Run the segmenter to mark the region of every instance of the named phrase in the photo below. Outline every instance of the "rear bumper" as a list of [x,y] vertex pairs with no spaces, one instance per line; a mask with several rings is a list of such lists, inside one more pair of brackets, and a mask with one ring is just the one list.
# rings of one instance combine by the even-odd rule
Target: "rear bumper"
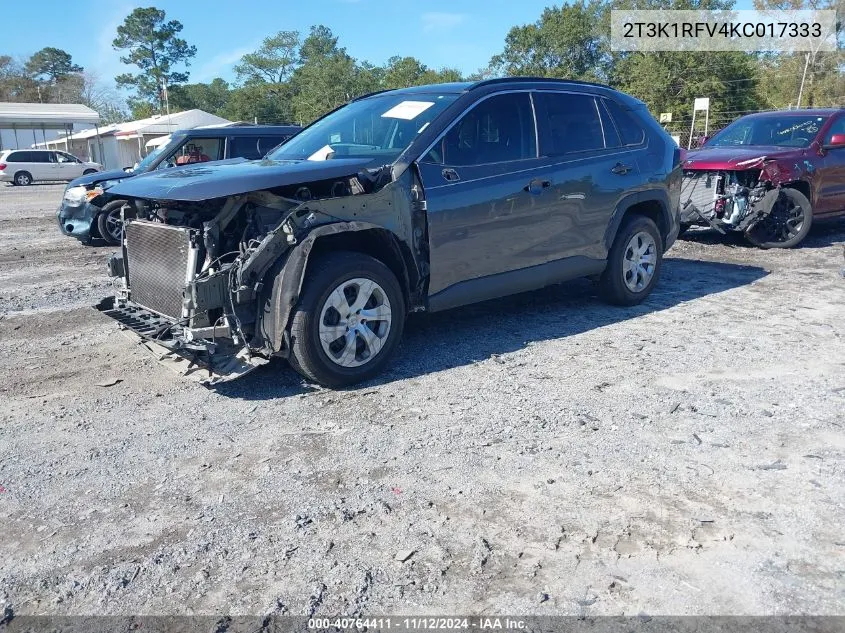
[[63,201],[57,212],[57,221],[61,232],[65,235],[73,237],[85,242],[90,241],[91,238],[100,236],[94,225],[99,209],[86,201],[79,206],[72,206]]
[[0,182],[13,182],[13,175],[11,174],[0,173]]

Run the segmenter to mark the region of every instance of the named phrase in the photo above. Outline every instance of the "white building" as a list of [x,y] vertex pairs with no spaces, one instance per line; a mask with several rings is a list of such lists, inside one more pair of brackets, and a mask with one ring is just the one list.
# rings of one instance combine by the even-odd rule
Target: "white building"
[[132,166],[143,158],[155,145],[154,139],[166,136],[180,129],[191,129],[204,126],[229,124],[228,120],[198,109],[194,109],[168,115],[159,115],[144,119],[86,130],[65,137],[61,137],[36,144],[42,148],[66,150],[80,158],[103,164],[106,169],[120,169]]
[[60,135],[72,134],[75,130],[82,130],[95,127],[99,122],[100,118],[97,112],[81,104],[57,104],[0,102],[0,150],[28,148],[36,144],[46,142],[56,138]]

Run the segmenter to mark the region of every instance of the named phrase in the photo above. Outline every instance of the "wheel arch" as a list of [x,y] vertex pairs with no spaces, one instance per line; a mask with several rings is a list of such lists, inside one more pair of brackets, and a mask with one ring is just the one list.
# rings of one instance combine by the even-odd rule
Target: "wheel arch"
[[26,174],[28,175],[30,180],[30,184],[35,181],[32,175],[28,170],[24,169],[18,169],[14,174],[13,179],[13,183],[17,185],[17,179],[20,174]]
[[677,217],[673,218],[670,208],[669,194],[662,190],[650,190],[630,194],[626,196],[619,202],[608,226],[605,236],[605,247],[610,250],[625,217],[632,215],[641,215],[652,219],[657,226],[664,243],[664,250],[669,246],[668,242],[672,232],[679,229],[679,223]]
[[259,312],[255,337],[252,346],[271,354],[287,354],[287,331],[293,309],[299,299],[303,283],[314,256],[329,252],[346,251],[358,252],[371,256],[385,264],[396,277],[402,291],[407,308],[411,309],[417,300],[411,290],[416,287],[418,275],[408,248],[396,234],[383,227],[366,222],[352,221],[321,225],[314,229],[282,258],[269,268],[264,277],[264,289],[258,305]]

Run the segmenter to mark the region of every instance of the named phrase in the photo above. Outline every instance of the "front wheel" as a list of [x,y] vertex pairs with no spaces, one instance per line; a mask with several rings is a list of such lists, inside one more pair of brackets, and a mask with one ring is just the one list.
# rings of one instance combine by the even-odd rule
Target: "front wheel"
[[799,244],[809,232],[812,222],[812,209],[809,201],[799,190],[788,188],[768,192],[761,202],[763,209],[767,214],[747,231],[745,235],[750,242],[759,247],[767,249],[772,248],[790,248]]
[[599,281],[599,294],[607,301],[614,304],[628,306],[639,304],[648,296],[656,284],[661,270],[663,250],[663,240],[655,224],[650,218],[639,215],[633,215],[625,218],[610,250],[606,268]]
[[103,207],[102,211],[97,217],[97,227],[101,236],[108,244],[113,246],[121,244],[123,235],[123,223],[121,215],[122,208],[126,205],[126,201],[118,200],[109,203]]
[[382,262],[364,254],[352,252],[339,252],[317,258],[310,263],[302,294],[293,314],[290,331],[291,345],[290,365],[306,378],[327,387],[344,387],[373,377],[381,371],[395,351],[401,338],[406,313],[404,297],[397,278]]
[[88,175],[92,174],[97,173],[97,170],[91,169],[86,169],[83,173],[83,175]]

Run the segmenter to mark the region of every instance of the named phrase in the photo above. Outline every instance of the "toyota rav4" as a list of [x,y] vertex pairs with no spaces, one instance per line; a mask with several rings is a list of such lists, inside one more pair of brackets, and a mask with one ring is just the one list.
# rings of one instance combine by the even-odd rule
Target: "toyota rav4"
[[278,355],[309,379],[336,388],[377,375],[399,345],[407,312],[441,310],[547,286],[581,276],[593,276],[603,297],[619,305],[643,302],[658,281],[663,254],[679,232],[680,151],[639,101],[601,85],[532,78],[507,79],[425,86],[378,93],[356,99],[321,118],[261,161],[233,160],[153,172],[119,183],[91,202],[102,206],[117,198],[130,204],[121,253],[111,256],[109,273],[123,279],[122,290],[98,306],[153,349],[164,350],[187,370],[209,381],[236,377]]

